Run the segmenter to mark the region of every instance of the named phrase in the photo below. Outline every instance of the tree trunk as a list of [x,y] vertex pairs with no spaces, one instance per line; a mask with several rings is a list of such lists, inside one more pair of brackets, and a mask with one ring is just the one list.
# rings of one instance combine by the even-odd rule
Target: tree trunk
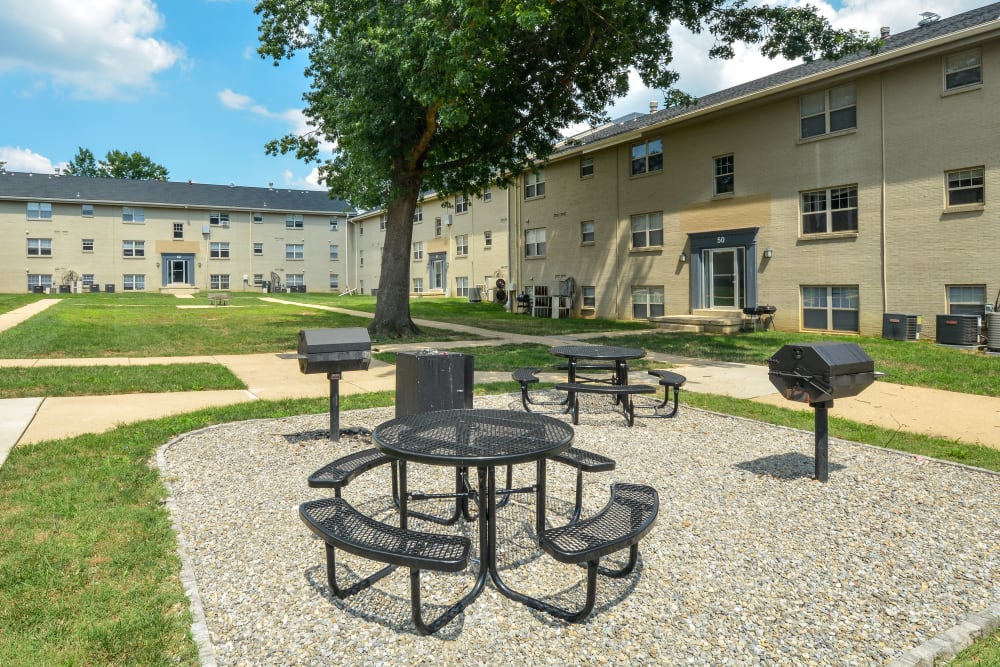
[[413,217],[422,179],[411,173],[400,173],[394,178],[397,196],[388,203],[385,238],[382,251],[381,270],[374,318],[368,328],[369,332],[382,338],[403,338],[417,335],[421,332],[411,319],[409,302],[410,284],[410,266],[413,225]]

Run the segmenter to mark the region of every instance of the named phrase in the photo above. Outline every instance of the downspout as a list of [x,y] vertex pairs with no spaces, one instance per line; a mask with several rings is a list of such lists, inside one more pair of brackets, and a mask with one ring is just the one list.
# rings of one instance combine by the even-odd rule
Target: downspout
[[880,74],[880,111],[881,133],[881,205],[880,209],[881,243],[880,255],[881,261],[881,271],[883,307],[882,312],[887,312],[888,308],[887,250],[887,230],[886,217],[887,213],[886,156],[886,135],[885,110],[884,74]]
[[620,153],[620,149],[616,149],[615,154],[616,177],[615,181],[616,187],[615,200],[615,307],[616,319],[624,319],[623,314],[621,300],[622,296],[621,289],[621,269],[622,261],[620,247],[621,235],[620,237],[621,219],[621,185],[620,168],[621,164]]
[[511,225],[510,218],[511,214],[510,197],[510,187],[505,187],[505,203],[506,213],[505,222],[508,241],[507,253],[508,257],[508,270],[507,301],[504,308],[509,312],[512,312],[512,304],[515,296],[513,292],[513,280],[514,270],[512,249],[513,239],[514,238],[511,234]]

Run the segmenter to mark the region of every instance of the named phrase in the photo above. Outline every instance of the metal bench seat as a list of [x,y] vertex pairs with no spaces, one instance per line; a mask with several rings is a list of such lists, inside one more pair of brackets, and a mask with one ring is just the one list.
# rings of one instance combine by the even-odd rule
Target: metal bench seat
[[[424,622],[421,612],[419,574],[421,570],[452,572],[463,570],[468,566],[471,549],[471,540],[462,536],[413,531],[389,525],[362,514],[341,497],[304,502],[299,507],[300,517],[313,532],[324,540],[326,547],[328,581],[332,592],[340,599],[344,599],[370,586],[400,566],[410,568],[410,593],[412,618],[419,634],[431,634],[454,618],[472,600],[468,595],[428,624]],[[336,584],[335,553],[336,548],[389,565],[345,589]]]
[[571,448],[549,459],[576,468],[576,485],[574,509],[570,520],[574,522],[580,518],[582,506],[583,472],[604,472],[614,470],[617,463],[612,459],[599,454],[571,446]]
[[384,464],[392,463],[392,459],[374,448],[369,448],[337,459],[312,473],[308,479],[308,486],[315,488],[334,488],[336,497],[341,497],[341,489],[362,473]]
[[[512,374],[512,379],[520,384],[522,403],[526,411],[532,412],[530,405],[541,406],[567,406],[568,397],[558,401],[545,401],[534,399],[530,396],[528,385],[538,383],[539,379],[536,375],[541,369],[537,367],[524,367],[515,370]],[[568,408],[561,410],[561,412],[567,412]]]
[[[651,486],[615,482],[611,487],[611,496],[607,505],[593,516],[558,527],[546,529],[539,536],[539,545],[547,553],[560,562],[570,564],[587,563],[587,580],[586,601],[580,610],[574,612],[545,603],[542,610],[572,622],[581,621],[589,615],[595,603],[597,573],[614,578],[625,577],[633,571],[637,563],[639,542],[652,528],[658,513],[658,494]],[[623,567],[613,570],[600,567],[599,561],[602,557],[626,548],[630,549],[628,562]]]
[[679,407],[679,389],[686,381],[686,377],[680,374],[671,371],[660,369],[648,370],[648,374],[659,379],[659,385],[664,387],[664,397],[662,402],[655,406],[657,410],[666,406],[669,401],[671,388],[673,393],[673,409],[668,413],[655,416],[669,418],[673,417],[677,414]]
[[634,405],[631,395],[655,393],[656,388],[650,385],[639,384],[635,385],[620,385],[586,382],[565,382],[556,385],[556,389],[568,392],[569,408],[572,415],[572,423],[577,426],[579,415],[579,404],[578,393],[588,393],[614,396],[621,399],[622,410],[630,428],[634,423]]

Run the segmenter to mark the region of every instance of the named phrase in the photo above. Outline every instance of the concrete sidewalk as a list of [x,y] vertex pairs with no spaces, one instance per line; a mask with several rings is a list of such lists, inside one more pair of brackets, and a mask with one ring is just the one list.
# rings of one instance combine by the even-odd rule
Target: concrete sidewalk
[[[188,357],[0,360],[0,367],[33,366],[130,365],[177,363],[216,363],[224,365],[248,385],[246,390],[13,399],[0,400],[0,466],[14,444],[24,444],[109,430],[123,423],[174,415],[199,409],[248,401],[329,396],[329,384],[324,374],[303,375],[296,361],[279,354],[250,354]],[[878,381],[857,397],[837,400],[831,414],[884,427],[954,439],[1000,449],[1000,398],[968,395]],[[765,366],[682,358],[654,353],[649,356],[688,378],[681,395],[686,391],[724,395],[788,408],[809,409],[807,405],[784,400],[770,383]],[[543,336],[504,334],[476,327],[417,321],[419,326],[449,328],[485,337],[479,340],[434,344],[435,349],[528,342],[551,346],[582,339],[587,335]],[[340,385],[341,395],[395,390],[395,367],[375,360],[368,371],[345,373]],[[7,324],[22,321],[59,301],[52,298],[8,314]],[[475,383],[510,381],[510,373],[476,372]],[[426,349],[428,344],[378,345],[380,351]],[[637,372],[636,382],[652,381],[644,372]],[[297,305],[344,312],[340,309],[310,304]],[[556,374],[542,379],[559,380]]]

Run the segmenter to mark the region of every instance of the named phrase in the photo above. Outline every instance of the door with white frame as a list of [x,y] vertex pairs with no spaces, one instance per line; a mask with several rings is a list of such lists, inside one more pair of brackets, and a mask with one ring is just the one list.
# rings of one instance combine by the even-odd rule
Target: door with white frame
[[702,250],[702,266],[703,274],[702,287],[704,291],[702,303],[705,308],[717,310],[741,310],[746,302],[743,276],[745,275],[745,247],[718,247],[716,248],[706,248]]

